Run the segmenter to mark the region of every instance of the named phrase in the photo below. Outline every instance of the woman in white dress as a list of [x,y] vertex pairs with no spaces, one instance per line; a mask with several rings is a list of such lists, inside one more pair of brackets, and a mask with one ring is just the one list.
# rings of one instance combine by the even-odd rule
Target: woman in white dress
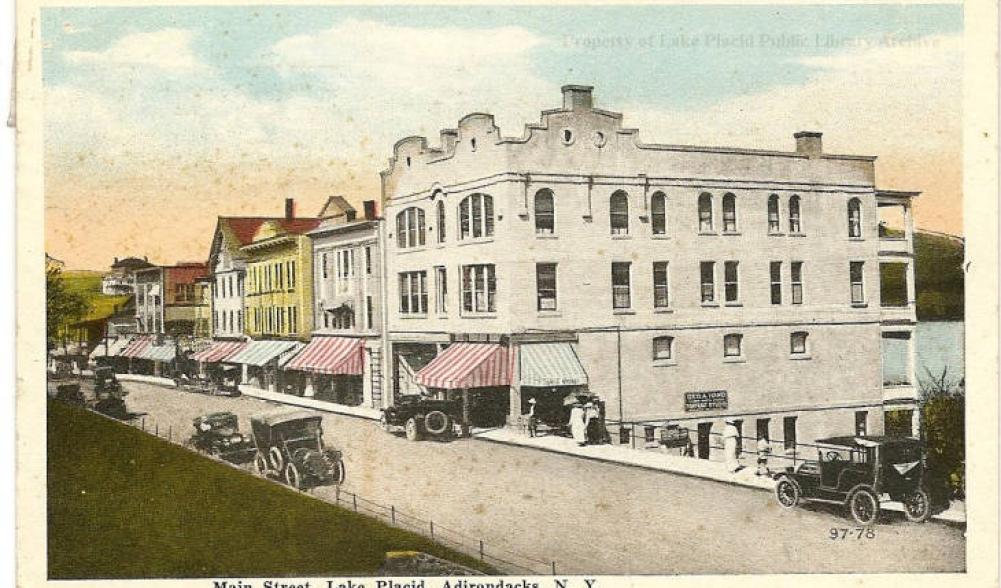
[[570,414],[569,424],[572,436],[579,446],[584,446],[586,443],[586,425],[583,407],[579,403],[573,405]]

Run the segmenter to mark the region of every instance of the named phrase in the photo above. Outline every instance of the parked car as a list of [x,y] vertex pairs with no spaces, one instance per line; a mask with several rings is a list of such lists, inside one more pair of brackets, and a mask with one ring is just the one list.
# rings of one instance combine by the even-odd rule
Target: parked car
[[925,453],[923,445],[918,439],[875,436],[844,436],[818,440],[818,460],[805,462],[795,467],[790,467],[775,476],[776,482],[775,494],[780,505],[786,508],[794,508],[803,500],[840,504],[846,507],[855,521],[862,525],[870,525],[876,522],[880,512],[880,500],[885,496],[903,504],[906,517],[913,522],[924,522],[931,516],[931,500],[925,480]]
[[309,489],[323,485],[338,485],[344,482],[346,473],[341,451],[324,446],[321,418],[318,414],[302,410],[283,410],[256,415],[251,418],[253,440],[256,450],[254,460],[256,468],[262,475],[282,479],[290,486],[297,489]]
[[95,393],[99,395],[107,393],[123,396],[125,395],[112,367],[104,367],[97,367],[94,371],[94,387]]
[[242,463],[252,460],[256,453],[256,449],[249,435],[245,435],[239,432],[238,416],[231,412],[217,412],[199,416],[192,421],[195,431],[189,441],[189,445],[202,452],[236,463]]
[[395,405],[383,409],[380,422],[384,430],[393,432],[402,428],[410,441],[417,441],[427,436],[436,437],[445,437],[460,433],[462,420],[462,400],[438,400],[414,394],[399,397]]
[[85,406],[86,402],[84,395],[79,384],[61,384],[56,387],[56,393],[55,398],[60,401],[77,406]]

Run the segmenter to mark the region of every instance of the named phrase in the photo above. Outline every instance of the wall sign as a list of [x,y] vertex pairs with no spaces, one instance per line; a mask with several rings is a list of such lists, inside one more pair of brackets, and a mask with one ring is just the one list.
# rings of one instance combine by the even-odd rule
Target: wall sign
[[714,391],[685,392],[685,404],[684,408],[685,412],[716,410],[724,410],[728,408],[728,398],[726,390],[718,390]]

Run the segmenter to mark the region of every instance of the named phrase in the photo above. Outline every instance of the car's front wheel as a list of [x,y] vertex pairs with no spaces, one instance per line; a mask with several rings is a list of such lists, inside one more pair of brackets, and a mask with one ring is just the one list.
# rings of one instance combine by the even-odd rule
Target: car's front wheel
[[412,417],[407,420],[405,424],[405,428],[406,438],[410,441],[416,441],[420,440],[421,435],[417,421],[415,417]]
[[924,489],[918,488],[913,492],[904,497],[903,502],[905,515],[909,521],[920,523],[927,521],[930,517],[931,513],[930,500],[928,494]]
[[269,458],[272,469],[277,473],[281,473],[284,469],[284,456],[278,447],[272,447],[269,451]]
[[851,514],[854,520],[861,525],[870,525],[876,522],[879,512],[879,502],[877,497],[874,492],[866,488],[860,488],[853,493],[849,500],[849,506]]
[[777,484],[775,490],[775,494],[778,501],[781,506],[788,509],[796,507],[800,501],[801,495],[799,487],[790,480],[786,478],[781,478]]
[[449,417],[443,412],[438,410],[430,411],[425,417],[424,420],[425,429],[432,435],[438,436],[444,434],[449,430],[451,425]]
[[301,477],[298,469],[295,464],[290,462],[286,466],[284,474],[286,483],[291,487],[298,490],[301,489]]

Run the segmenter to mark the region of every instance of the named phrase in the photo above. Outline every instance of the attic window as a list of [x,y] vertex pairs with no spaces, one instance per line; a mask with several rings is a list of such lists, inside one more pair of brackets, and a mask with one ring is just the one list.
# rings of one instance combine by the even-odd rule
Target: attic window
[[594,145],[599,148],[604,146],[606,142],[605,134],[597,130],[594,134],[593,139]]
[[412,157],[408,156],[406,158],[406,164],[408,168],[411,167],[411,158]]
[[471,148],[474,152],[475,151],[477,147],[477,143],[475,138],[472,138],[470,141]]
[[574,134],[571,129],[567,128],[562,130],[561,134],[562,142],[566,145],[571,145],[574,141]]

